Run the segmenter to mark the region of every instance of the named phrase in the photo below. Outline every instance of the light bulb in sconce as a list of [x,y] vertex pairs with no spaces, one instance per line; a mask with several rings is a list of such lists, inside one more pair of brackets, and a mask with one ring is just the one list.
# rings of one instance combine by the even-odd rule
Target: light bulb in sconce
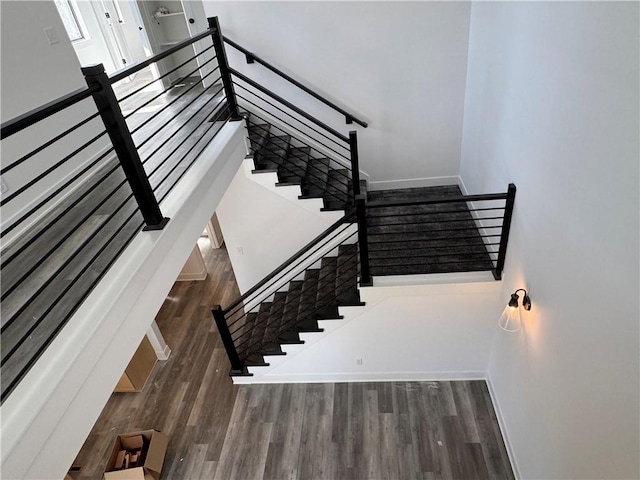
[[515,332],[521,329],[521,319],[520,308],[516,307],[506,306],[499,320],[499,327],[508,332]]
[[513,332],[520,330],[522,323],[518,292],[522,291],[524,294],[522,301],[522,307],[527,311],[531,311],[531,300],[526,290],[524,289],[518,289],[513,293],[499,320],[499,325],[504,331]]

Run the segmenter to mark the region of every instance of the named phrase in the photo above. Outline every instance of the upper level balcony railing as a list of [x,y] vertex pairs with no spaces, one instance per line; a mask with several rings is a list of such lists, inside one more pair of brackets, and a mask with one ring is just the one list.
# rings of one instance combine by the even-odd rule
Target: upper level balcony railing
[[162,229],[169,220],[161,213],[162,202],[193,164],[228,119],[240,119],[234,100],[228,97],[222,79],[225,63],[222,36],[216,23],[209,29],[129,68],[107,76],[102,65],[82,68],[88,86],[1,125],[3,183],[11,188],[0,199],[2,213],[1,250],[2,288],[1,353],[2,401],[6,398],[34,364],[133,238],[143,230]]

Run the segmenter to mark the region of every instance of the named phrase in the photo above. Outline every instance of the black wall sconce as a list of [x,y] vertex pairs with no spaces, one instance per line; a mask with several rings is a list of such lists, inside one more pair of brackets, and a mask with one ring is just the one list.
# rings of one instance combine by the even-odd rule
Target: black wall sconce
[[522,302],[523,308],[527,311],[531,311],[531,301],[529,295],[525,289],[517,289],[511,296],[508,306],[510,308],[517,309],[519,305],[519,299],[518,292],[523,291],[524,295]]
[[504,331],[514,332],[520,330],[521,326],[520,303],[520,298],[517,292],[523,292],[522,305],[525,311],[530,311],[532,306],[531,300],[526,290],[524,289],[517,289],[511,296],[509,301],[502,314],[499,320],[499,325]]

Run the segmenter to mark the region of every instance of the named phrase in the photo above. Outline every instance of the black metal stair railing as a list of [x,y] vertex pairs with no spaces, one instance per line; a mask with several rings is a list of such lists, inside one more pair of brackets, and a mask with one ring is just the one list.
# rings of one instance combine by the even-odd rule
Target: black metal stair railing
[[345,121],[347,124],[356,123],[366,128],[368,124],[351,113],[322,96],[313,90],[264,60],[257,55],[238,44],[227,37],[223,37],[225,42],[244,54],[246,59],[247,63],[252,63],[256,62],[287,81],[331,108],[345,116]]
[[[2,211],[2,290],[1,357],[2,401],[8,396],[64,326],[133,238],[143,229],[162,229],[168,220],[162,213],[160,205],[230,117],[240,119],[235,103],[226,97],[221,72],[224,62],[214,53],[223,47],[219,30],[209,29],[131,67],[108,76],[101,65],[83,68],[87,86],[1,125],[3,154],[1,173],[3,181],[11,188],[0,200]],[[212,45],[195,48],[191,45],[208,42]],[[152,68],[157,68],[163,75],[151,75]]]
[[[231,364],[231,374],[236,375],[247,375],[246,367],[251,363],[252,357],[264,354],[281,355],[279,344],[302,342],[281,337],[293,332],[303,324],[307,325],[304,331],[318,331],[316,326],[309,327],[308,323],[322,317],[322,310],[335,308],[334,300],[342,294],[347,295],[350,287],[355,287],[357,271],[357,252],[355,224],[355,212],[351,211],[328,228],[243,295],[224,309],[220,306],[213,306],[212,313]],[[330,289],[318,293],[313,304],[296,311],[295,321],[274,329],[269,323],[271,319],[280,317],[288,306],[282,299],[282,290],[287,284],[291,284],[314,263],[318,261],[328,249],[332,250],[350,243],[356,249],[341,258],[342,262],[350,262],[355,268],[350,276],[336,278]],[[267,303],[271,308],[269,316],[259,314],[257,310]]]
[[[249,112],[249,123],[254,118],[260,120],[261,124],[253,122],[255,126],[274,124],[283,134],[288,133],[295,137],[296,147],[310,148],[310,157],[314,159],[329,158],[334,174],[336,183],[343,186],[350,193],[349,206],[355,205],[355,196],[360,194],[360,180],[357,132],[352,130],[345,134],[322,121],[283,96],[266,87],[247,74],[230,67],[229,70],[232,80],[231,90],[238,100],[239,107]],[[369,125],[352,113],[334,103],[229,38],[223,36],[224,42],[231,47],[243,54],[248,63],[257,63],[277,78],[285,80],[288,84],[305,93],[312,102],[328,107],[331,112],[336,112],[343,116],[347,124],[355,123],[365,128]],[[301,162],[294,154],[294,166],[289,163],[287,157],[282,157],[277,169],[286,176],[299,171]]]
[[356,199],[356,208],[359,233],[361,286],[372,285],[372,276],[479,271],[491,271],[496,280],[500,280],[504,266],[516,190],[515,184],[509,184],[507,193],[464,195],[426,199],[403,199],[368,201],[363,194]]

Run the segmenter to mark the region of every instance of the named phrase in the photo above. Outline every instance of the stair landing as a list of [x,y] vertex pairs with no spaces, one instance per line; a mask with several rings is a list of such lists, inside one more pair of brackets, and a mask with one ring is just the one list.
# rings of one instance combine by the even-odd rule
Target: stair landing
[[[398,206],[369,209],[367,213],[370,268],[372,276],[411,275],[492,270],[493,266],[482,237],[466,203],[445,203],[447,204]],[[367,193],[369,201],[404,200],[415,200],[441,198],[449,198],[462,195],[460,188],[456,185],[373,191]]]

